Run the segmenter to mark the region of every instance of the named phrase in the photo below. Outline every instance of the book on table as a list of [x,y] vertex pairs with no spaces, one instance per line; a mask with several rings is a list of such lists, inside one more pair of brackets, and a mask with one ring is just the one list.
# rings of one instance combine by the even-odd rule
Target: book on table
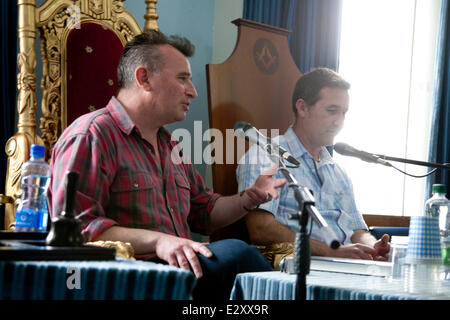
[[[321,271],[325,271],[345,273],[379,276],[390,276],[392,272],[392,262],[356,259],[314,256],[311,257],[311,258],[310,270]],[[295,274],[296,268],[294,264],[294,259],[291,257],[286,257],[280,265],[280,270],[288,273]]]

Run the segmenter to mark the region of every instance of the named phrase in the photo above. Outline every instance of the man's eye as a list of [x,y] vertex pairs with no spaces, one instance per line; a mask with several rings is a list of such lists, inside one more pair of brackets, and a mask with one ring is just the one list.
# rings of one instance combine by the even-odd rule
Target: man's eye
[[182,75],[178,76],[178,79],[181,81],[185,82],[189,81],[190,77],[187,75]]

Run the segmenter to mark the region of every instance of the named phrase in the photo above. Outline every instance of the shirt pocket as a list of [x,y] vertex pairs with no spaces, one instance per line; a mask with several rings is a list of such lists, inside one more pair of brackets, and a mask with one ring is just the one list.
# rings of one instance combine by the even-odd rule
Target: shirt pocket
[[176,199],[173,204],[178,210],[176,210],[184,216],[188,215],[190,211],[190,207],[191,193],[190,184],[185,177],[179,174],[174,174],[175,187],[176,191],[174,197]]
[[325,182],[325,183],[321,189],[320,194],[321,192],[321,202],[323,205],[323,209],[340,210],[347,209],[346,201],[347,203],[348,193],[342,186],[334,184],[329,182]]
[[123,174],[118,176],[114,181],[111,187],[111,193],[134,192],[139,192],[139,191],[151,189],[155,187],[155,183],[150,173],[138,172],[137,173]]
[[141,227],[144,220],[152,219],[150,216],[146,218],[142,217],[145,213],[150,214],[154,213],[155,203],[158,203],[158,195],[155,181],[150,173],[146,172],[135,172],[131,173],[121,174],[116,177],[111,186],[111,190],[109,208],[109,212],[115,219],[117,221],[131,227]]

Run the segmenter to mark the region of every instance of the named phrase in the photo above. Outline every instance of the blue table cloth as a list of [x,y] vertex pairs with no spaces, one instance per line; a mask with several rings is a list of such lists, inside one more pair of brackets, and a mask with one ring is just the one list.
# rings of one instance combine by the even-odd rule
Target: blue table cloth
[[[311,271],[306,280],[307,284],[307,300],[397,300],[450,299],[450,285],[448,281],[441,281],[425,283],[417,281],[410,281],[393,279],[386,277],[369,276],[353,274],[321,271]],[[231,300],[295,300],[296,275],[276,271],[270,272],[242,273],[237,275],[231,295]]]
[[116,260],[112,261],[0,261],[0,300],[148,300],[191,299],[196,280],[193,273],[170,266],[150,262],[126,260]]

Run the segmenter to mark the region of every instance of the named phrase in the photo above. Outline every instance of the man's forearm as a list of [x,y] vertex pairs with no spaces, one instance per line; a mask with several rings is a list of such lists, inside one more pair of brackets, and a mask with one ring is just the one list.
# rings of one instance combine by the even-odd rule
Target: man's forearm
[[276,172],[277,166],[275,165],[260,175],[256,180],[254,184],[245,189],[242,193],[231,196],[225,196],[217,199],[210,215],[211,226],[213,230],[219,228],[223,227],[235,222],[247,214],[250,210],[254,209],[259,205],[268,201],[278,198],[279,195],[276,189],[281,187],[286,183],[286,179],[275,179],[272,177]]
[[333,256],[332,248],[330,246],[323,242],[312,239],[310,239],[310,245],[311,255],[314,256]]
[[267,245],[284,242],[293,242],[295,238],[295,233],[286,226],[275,220],[274,216],[270,213],[264,210],[255,210],[246,215],[246,223],[251,242],[257,245]]
[[154,254],[156,250],[156,245],[160,237],[169,236],[169,235],[155,231],[141,229],[129,228],[117,226],[112,227],[107,229],[99,236],[93,240],[114,241],[129,242],[132,246],[136,254]]
[[211,229],[216,230],[226,226],[237,221],[243,217],[248,213],[243,207],[243,201],[242,197],[238,194],[231,196],[223,196],[216,200],[215,204],[211,213]]

